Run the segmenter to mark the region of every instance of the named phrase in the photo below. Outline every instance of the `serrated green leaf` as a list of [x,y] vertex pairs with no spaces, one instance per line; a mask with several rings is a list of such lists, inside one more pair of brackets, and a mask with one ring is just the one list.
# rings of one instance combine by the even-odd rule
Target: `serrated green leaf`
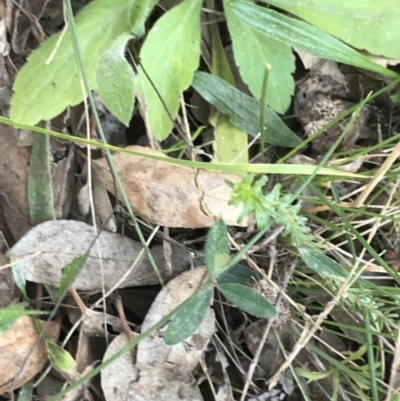
[[44,313],[43,311],[27,310],[24,308],[28,305],[25,301],[24,303],[15,304],[5,308],[0,308],[0,333],[4,332],[12,327],[16,320],[22,316],[35,315],[39,315]]
[[265,297],[253,289],[247,286],[235,283],[220,284],[218,288],[226,298],[239,308],[252,315],[261,318],[272,318],[277,316],[277,311],[274,305]]
[[60,372],[72,378],[73,375],[76,371],[76,363],[75,361],[69,352],[63,349],[51,341],[47,340],[46,345],[47,350],[52,366]]
[[32,224],[36,225],[43,222],[55,219],[54,201],[52,180],[50,162],[50,137],[46,135],[42,135],[36,133],[32,148],[29,168],[28,171],[28,198],[30,215]]
[[319,273],[324,275],[329,278],[340,279],[346,278],[348,274],[347,270],[345,269],[338,263],[331,258],[324,254],[322,250],[316,249],[301,247],[298,250],[301,257],[305,264],[310,268]]
[[294,92],[294,80],[292,74],[295,68],[294,56],[290,45],[284,44],[243,21],[233,11],[232,6],[235,1],[228,0],[224,0],[224,7],[229,30],[231,37],[235,60],[240,70],[240,74],[243,80],[248,86],[253,95],[260,101],[261,95],[263,79],[266,63],[272,67],[269,76],[267,99],[267,105],[277,112],[282,113],[286,112],[291,102],[291,97]]
[[231,283],[236,283],[244,285],[249,285],[255,283],[257,279],[257,276],[253,270],[241,264],[237,264],[230,269],[225,273],[218,278],[218,283],[219,285]]
[[222,219],[218,219],[213,225],[210,229],[207,237],[205,249],[205,254],[206,264],[209,271],[210,275],[213,279],[217,279],[224,271],[223,266],[226,265],[229,260],[229,253],[230,251],[228,233],[227,228],[225,223]]
[[193,334],[203,321],[210,305],[213,293],[213,289],[211,288],[193,296],[182,305],[169,325],[165,335],[165,342],[169,345],[174,345],[180,343]]
[[[179,97],[182,92],[189,87],[194,71],[198,68],[200,53],[200,16],[202,0],[185,0],[164,14],[154,25],[148,34],[140,52],[141,65],[138,74],[138,89],[145,100],[147,107],[147,113],[153,135],[160,140],[164,140],[172,130],[173,124],[171,120],[175,118],[179,109]],[[167,107],[168,113],[164,108]]]
[[345,0],[267,0],[268,3],[283,9],[295,15],[320,28],[334,36],[357,48],[366,50],[375,55],[383,55],[390,58],[396,59],[400,59],[400,50],[398,44],[398,38],[400,15],[400,11],[397,0],[383,0],[379,1],[371,0],[363,0],[359,2],[353,2]]
[[[19,72],[13,86],[14,94],[11,102],[10,117],[20,123],[35,125],[41,120],[49,120],[58,115],[69,106],[79,104],[83,99],[83,95],[79,70],[74,53],[70,32],[67,31],[58,47],[57,42],[61,34],[54,35],[43,43],[41,47],[32,52],[26,63]],[[76,18],[77,39],[82,52],[86,71],[91,89],[96,89],[96,71],[99,58],[112,44],[117,37],[124,33],[132,33],[132,25],[130,12],[135,0],[115,0],[111,3],[107,0],[95,0],[87,5]],[[50,57],[55,50],[54,58],[48,63]]]
[[247,1],[232,1],[232,8],[234,13],[245,22],[284,44],[308,51],[310,53],[319,57],[329,59],[362,68],[396,78],[398,74],[374,63],[367,58],[340,41],[320,29],[305,22],[288,17],[268,8],[257,6]]
[[[192,85],[197,92],[206,100],[222,112],[228,115],[235,126],[251,135],[255,136],[259,133],[260,121],[260,102],[235,88],[223,80],[213,75],[197,71],[194,75]],[[295,147],[301,143],[300,138],[286,126],[274,111],[267,107],[265,112],[266,120],[266,142],[275,145],[289,147]]]
[[126,59],[124,54],[126,44],[132,36],[128,34],[124,34],[115,40],[110,49],[105,52],[100,58],[98,65],[96,76],[98,94],[105,105],[109,110],[115,116],[124,124],[128,127],[131,118],[134,106],[136,83],[136,76]]
[[28,297],[26,289],[26,282],[23,269],[24,269],[14,254],[11,254],[12,269],[13,279],[14,277],[14,282],[20,290],[25,300],[28,300]]
[[88,258],[88,255],[82,255],[74,258],[62,271],[62,275],[60,280],[60,284],[58,289],[55,301],[59,301],[61,296],[67,292],[69,288],[74,282],[84,267]]

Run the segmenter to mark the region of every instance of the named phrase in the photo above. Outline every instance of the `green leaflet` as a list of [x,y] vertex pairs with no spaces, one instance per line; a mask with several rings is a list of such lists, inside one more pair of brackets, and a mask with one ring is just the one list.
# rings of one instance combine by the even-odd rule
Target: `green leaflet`
[[348,276],[348,272],[338,263],[331,258],[324,254],[322,250],[303,247],[299,247],[298,250],[301,257],[305,264],[310,268],[314,270],[318,273],[322,274],[329,278],[338,279],[342,279]]
[[118,37],[111,46],[100,58],[98,65],[96,76],[98,94],[105,105],[121,122],[128,126],[132,115],[135,97],[136,80],[136,76],[124,55],[126,43],[133,37],[129,34],[123,34]]
[[46,345],[47,350],[52,366],[60,372],[72,378],[74,373],[76,372],[76,363],[75,361],[69,352],[63,349],[51,341],[47,340]]
[[30,215],[32,224],[36,225],[45,221],[54,220],[55,216],[53,192],[52,180],[50,164],[50,137],[46,135],[35,134],[35,138],[33,143],[28,174],[28,196]]
[[217,279],[225,270],[221,269],[229,262],[229,255],[230,249],[229,244],[228,233],[227,228],[225,223],[222,219],[218,219],[213,225],[210,229],[207,237],[205,249],[205,254],[206,264],[209,271],[210,275],[213,279]]
[[138,89],[145,100],[147,108],[146,112],[149,120],[153,135],[160,140],[164,140],[172,130],[173,122],[179,109],[179,95],[190,86],[194,71],[198,68],[200,52],[200,16],[202,0],[186,0],[167,12],[157,21],[148,34],[140,52],[141,65],[139,69]]
[[[70,34],[68,30],[63,37],[58,47],[57,43],[61,34],[54,35],[43,43],[41,47],[34,51],[18,74],[13,87],[14,93],[11,103],[10,115],[12,119],[25,124],[35,125],[41,120],[48,120],[58,115],[69,106],[79,104],[83,99],[83,95],[79,70],[74,53]],[[131,21],[131,9],[135,2],[140,0],[115,0],[111,3],[107,0],[95,0],[87,5],[76,17],[77,37],[83,56],[85,68],[87,73],[91,89],[96,89],[96,70],[99,59],[104,52],[111,47],[115,39],[122,34],[132,33],[133,27],[141,25]],[[51,62],[47,62],[54,51],[55,52]]]
[[[230,117],[232,124],[255,137],[259,132],[260,112],[260,102],[240,91],[223,80],[213,75],[197,71],[194,76],[192,85],[201,96],[219,110]],[[275,145],[289,147],[294,147],[301,143],[300,138],[286,126],[275,112],[267,107],[265,112],[266,120],[266,142]]]
[[304,50],[319,57],[329,59],[362,68],[396,78],[398,74],[374,63],[367,58],[340,41],[336,39],[320,29],[309,24],[283,15],[270,9],[260,7],[248,2],[235,0],[232,3],[233,12],[242,20],[282,43]]
[[224,296],[239,308],[252,315],[261,318],[272,318],[276,316],[277,312],[275,306],[265,297],[253,289],[247,286],[235,283],[220,284],[218,288]]
[[365,0],[359,1],[337,0],[263,0],[300,17],[310,23],[322,29],[332,35],[359,49],[365,49],[373,54],[396,59],[400,58],[399,38],[400,26],[400,8],[397,0]]
[[167,345],[174,345],[180,343],[193,334],[203,321],[209,308],[213,293],[213,289],[209,288],[190,298],[182,305],[169,325],[164,338]]
[[254,96],[260,101],[263,78],[266,64],[271,65],[271,71],[269,75],[269,89],[267,93],[267,104],[275,111],[281,113],[285,113],[291,102],[291,97],[294,92],[294,80],[292,74],[295,68],[293,52],[290,45],[281,42],[274,39],[260,30],[245,22],[233,12],[234,1],[224,0],[224,7],[233,47],[235,60],[240,70],[241,76],[243,80],[248,86]]
[[0,308],[0,333],[1,333],[11,328],[17,319],[23,316],[34,315],[39,315],[47,312],[32,310],[27,310],[25,309],[28,304],[26,301],[22,303],[16,304],[4,308]]

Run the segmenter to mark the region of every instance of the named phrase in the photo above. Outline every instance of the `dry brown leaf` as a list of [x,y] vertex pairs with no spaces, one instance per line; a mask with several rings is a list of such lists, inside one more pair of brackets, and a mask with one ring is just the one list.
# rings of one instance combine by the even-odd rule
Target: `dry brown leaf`
[[[19,388],[37,374],[43,367],[47,360],[47,354],[45,342],[41,340],[32,353],[23,370],[20,377],[16,377],[20,370],[24,361],[38,337],[38,334],[30,316],[21,316],[10,329],[0,334],[0,394]],[[57,341],[60,330],[60,321],[54,321],[49,324],[46,332],[51,340]]]
[[[106,288],[110,290],[129,269],[143,247],[140,243],[118,234],[102,231],[97,240],[97,245],[90,247],[96,237],[94,227],[82,222],[71,220],[55,220],[42,223],[32,229],[16,244],[9,250],[21,260],[26,280],[58,287],[63,269],[76,257],[85,254],[90,249],[88,260],[86,265],[74,284],[75,289],[85,291],[100,291],[102,287],[102,280],[98,250],[101,250],[103,269],[103,277]],[[146,256],[137,269],[130,273],[120,288],[131,286],[158,284],[158,279]],[[175,275],[189,267],[190,255],[179,248],[174,248],[172,260]],[[165,268],[165,261],[162,246],[153,246],[151,252],[163,278],[169,278]],[[36,257],[28,258],[37,252],[41,252]]]
[[[213,216],[223,218],[228,225],[238,225],[237,220],[241,209],[228,205],[231,195],[231,188],[225,183],[226,179],[235,182],[241,180],[237,176],[216,172],[200,170],[188,167],[124,153],[116,153],[113,157],[131,205],[140,216],[149,223],[170,227],[198,228],[212,226],[213,220],[203,210],[203,203]],[[108,191],[114,193],[114,181],[106,159],[93,160],[93,167],[100,175]],[[151,149],[138,146],[131,146],[126,149],[143,153],[160,155],[166,157],[163,153]],[[243,220],[241,226],[247,226],[247,220]],[[198,182],[202,190],[197,187],[196,182]]]
[[0,200],[5,220],[8,227],[15,240],[19,240],[31,227],[29,214],[27,188],[28,179],[27,174],[27,168],[29,161],[29,150],[26,148],[17,147],[17,140],[11,127],[1,124],[0,127],[0,158],[2,162],[0,164]]
[[[215,330],[215,318],[213,310],[210,307],[203,322],[192,336],[187,339],[182,343],[171,346],[166,344],[164,340],[164,335],[168,326],[163,327],[151,336],[143,340],[138,347],[137,364],[142,366],[149,365],[163,365],[166,361],[169,364],[184,365],[190,371],[194,369],[205,350]],[[198,287],[208,279],[207,269],[203,266],[183,273],[168,283],[160,292],[151,307],[142,325],[141,331],[144,332],[160,320],[188,298],[196,291]]]

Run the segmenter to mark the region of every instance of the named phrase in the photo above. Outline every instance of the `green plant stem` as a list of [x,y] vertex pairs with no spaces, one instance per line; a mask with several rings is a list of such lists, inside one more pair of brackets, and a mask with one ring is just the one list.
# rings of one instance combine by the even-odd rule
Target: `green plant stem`
[[[93,96],[89,84],[85,68],[81,51],[78,43],[74,18],[71,4],[71,0],[65,0],[66,13],[67,17],[68,27],[71,33],[71,37],[75,56],[81,72],[85,88],[99,132],[102,141],[106,144],[107,142],[96,108]],[[105,148],[105,153],[117,186],[121,194],[124,203],[133,222],[140,241],[145,249],[150,262],[161,285],[165,285],[153,257],[146,243],[146,241],[142,233],[139,225],[131,207],[129,200],[120,178],[114,161],[111,152],[108,148]]]
[[260,139],[261,143],[261,147],[262,161],[265,162],[265,152],[266,130],[266,123],[265,112],[267,100],[267,94],[269,77],[271,69],[271,65],[267,64],[266,63],[263,78],[261,97],[260,108],[260,129],[261,137]]

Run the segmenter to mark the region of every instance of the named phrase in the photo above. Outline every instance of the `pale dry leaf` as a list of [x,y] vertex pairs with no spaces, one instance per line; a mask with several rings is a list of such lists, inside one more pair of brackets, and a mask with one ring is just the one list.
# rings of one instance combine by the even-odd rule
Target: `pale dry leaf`
[[[134,367],[134,357],[132,353],[134,350],[130,352],[128,352],[123,355],[101,371],[101,384],[105,397],[107,401],[126,401],[128,395],[130,382],[136,377],[136,370]],[[103,362],[107,360],[126,346],[129,342],[125,334],[120,334],[109,345],[103,359]]]
[[[38,333],[30,316],[21,316],[10,329],[0,334],[0,394],[19,388],[33,377],[42,369],[48,358],[45,342],[41,340],[32,353],[23,370],[21,376],[17,376],[21,369],[24,361],[38,337]],[[52,341],[57,341],[60,330],[60,321],[57,320],[50,323],[46,331],[47,334]]]
[[[215,318],[213,309],[209,308],[204,320],[195,332],[187,339],[183,342],[172,346],[166,344],[164,340],[164,336],[168,326],[163,327],[141,342],[138,347],[137,364],[141,366],[150,365],[158,365],[162,366],[166,362],[169,364],[184,365],[190,371],[194,369],[205,350],[215,330]],[[208,278],[207,269],[203,266],[183,273],[168,283],[160,292],[151,307],[142,325],[142,333],[148,329],[192,295]]]
[[29,163],[29,149],[18,147],[15,132],[11,127],[1,124],[0,127],[0,158],[2,162],[0,164],[0,200],[5,220],[8,227],[15,240],[19,240],[31,227],[29,213],[27,189],[28,185],[27,167]]
[[[235,182],[241,180],[237,176],[218,172],[198,170],[193,168],[124,153],[116,153],[113,157],[129,200],[135,211],[145,220],[150,223],[170,227],[198,228],[211,226],[214,222],[203,210],[204,204],[213,216],[222,218],[229,225],[247,225],[247,219],[243,220],[241,224],[237,223],[240,209],[228,204],[231,197],[231,188],[225,183],[226,179]],[[108,191],[114,193],[114,181],[106,159],[93,160],[93,167],[102,179]],[[126,149],[166,157],[163,153],[151,149],[138,146],[131,146]],[[197,186],[196,181],[202,189]]]
[[[107,289],[111,289],[129,269],[143,247],[140,243],[118,234],[102,231],[96,241],[99,246],[91,246],[96,237],[94,227],[82,222],[71,220],[55,220],[42,223],[32,229],[19,241],[9,251],[21,260],[26,280],[58,287],[63,269],[76,257],[85,254],[90,249],[87,264],[74,283],[75,289],[83,291],[100,291],[102,287],[102,278]],[[158,284],[158,279],[146,256],[141,264],[132,272],[128,276],[119,288],[131,286]],[[190,263],[190,255],[179,248],[173,248],[172,262],[175,275],[186,269]],[[169,278],[165,268],[165,261],[162,246],[155,246],[150,249],[161,275],[165,278]],[[103,267],[103,278],[100,273],[99,248],[101,252]],[[30,258],[33,254],[40,252],[37,256]]]

